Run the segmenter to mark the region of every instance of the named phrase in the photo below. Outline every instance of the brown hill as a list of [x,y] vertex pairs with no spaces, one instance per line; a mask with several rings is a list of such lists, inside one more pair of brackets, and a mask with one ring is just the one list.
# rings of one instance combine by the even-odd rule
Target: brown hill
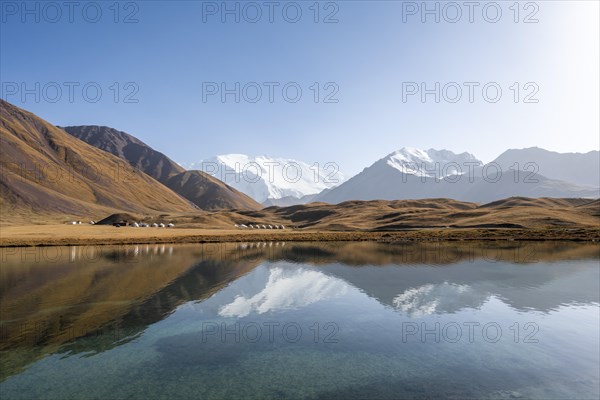
[[271,207],[255,212],[245,212],[230,216],[237,224],[283,224],[301,229],[313,229],[327,231],[390,231],[425,228],[529,228],[588,227],[600,227],[600,204],[598,200],[582,199],[534,198],[514,197],[482,205],[449,199],[350,201],[334,205],[323,203],[314,203],[281,208]]
[[109,127],[101,126],[71,126],[63,128],[66,132],[91,145],[115,155],[159,181],[204,210],[233,209],[256,210],[263,207],[251,198],[217,179],[200,171],[187,171],[162,153],[157,151],[133,136]]
[[96,225],[112,225],[116,223],[119,223],[123,221],[130,223],[132,222],[139,221],[141,218],[135,216],[127,213],[115,213],[117,214],[112,214],[109,216],[97,222],[96,221]]
[[204,210],[234,209],[245,210],[257,210],[263,207],[253,199],[215,178],[201,171],[185,171],[185,172],[172,176],[164,184],[175,192],[190,200],[196,205]]
[[92,212],[106,214],[117,211],[125,211],[141,213],[194,211],[193,205],[149,176],[134,168],[119,158],[98,149],[69,135],[64,131],[34,115],[0,99],[0,142],[2,169],[0,176],[0,202],[2,213],[2,220],[29,219],[34,215],[88,215]]

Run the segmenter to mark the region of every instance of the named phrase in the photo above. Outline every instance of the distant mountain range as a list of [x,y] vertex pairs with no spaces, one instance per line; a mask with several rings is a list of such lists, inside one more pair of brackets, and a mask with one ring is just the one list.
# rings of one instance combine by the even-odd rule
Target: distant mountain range
[[[513,196],[534,197],[583,197],[594,198],[600,196],[598,172],[600,165],[600,158],[598,150],[583,154],[559,154],[540,149],[509,150],[494,161],[486,165],[469,153],[456,154],[450,151],[430,149],[426,151],[412,148],[403,148],[379,160],[341,185],[315,197],[312,201],[331,203],[338,203],[351,200],[385,200],[439,198],[452,198],[457,200],[484,203]],[[536,155],[540,160],[539,164]]]
[[[335,169],[317,169],[302,161],[264,156],[256,157],[239,154],[222,155],[186,166],[201,169],[251,197],[264,206],[278,206],[283,207],[314,202],[338,203],[351,200],[381,200],[447,198],[473,202],[487,202],[513,196],[534,197],[598,197],[600,184],[600,154],[597,150],[586,153],[557,153],[538,148],[508,150],[492,162],[486,164],[468,152],[457,154],[449,150],[421,149],[405,147],[377,161],[357,175],[346,181],[341,173]],[[302,179],[296,179],[298,170]]]
[[199,169],[221,180],[227,184],[248,195],[258,202],[264,205],[287,205],[308,203],[318,194],[325,190],[330,189],[344,182],[344,177],[335,163],[316,164],[310,165],[302,161],[285,158],[276,158],[265,156],[251,156],[240,154],[221,155],[196,163],[186,165],[186,167]]

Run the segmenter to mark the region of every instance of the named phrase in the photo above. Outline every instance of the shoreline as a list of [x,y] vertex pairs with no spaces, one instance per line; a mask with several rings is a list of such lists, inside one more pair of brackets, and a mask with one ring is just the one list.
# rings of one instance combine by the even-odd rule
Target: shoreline
[[107,226],[27,225],[2,227],[0,238],[0,247],[84,246],[89,245],[167,244],[249,242],[312,242],[325,241],[329,242],[368,241],[378,242],[431,241],[573,241],[600,242],[600,227],[596,228],[585,227],[525,229],[517,228],[474,228],[421,229],[394,231],[305,231],[292,230],[270,232],[187,228],[163,229],[129,228],[116,228]]

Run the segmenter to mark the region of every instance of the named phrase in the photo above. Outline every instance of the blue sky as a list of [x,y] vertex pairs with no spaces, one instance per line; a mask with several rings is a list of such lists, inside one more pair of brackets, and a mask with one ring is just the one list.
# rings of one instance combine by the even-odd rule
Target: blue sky
[[[273,2],[273,22],[269,22],[269,9],[264,2],[227,2],[228,9],[239,8],[239,23],[233,14],[222,15],[223,2],[171,1],[102,2],[79,2],[70,19],[68,7],[61,3],[1,1],[1,97],[58,125],[103,124],[131,133],[179,162],[191,162],[226,153],[266,154],[315,162],[337,162],[349,176],[389,153],[404,146],[468,151],[489,162],[506,149],[538,146],[557,151],[587,151],[599,148],[599,3],[595,1],[549,1],[527,2],[481,2],[473,10],[473,22],[469,22],[469,9],[461,3],[438,2],[440,21],[436,23],[432,14],[421,20],[422,2],[366,1],[319,2],[317,15],[314,1]],[[434,95],[407,95],[408,88],[435,88],[439,81],[439,104]],[[239,81],[239,104],[234,95],[207,94],[206,89],[234,88]],[[463,82],[474,82],[473,102],[468,101],[469,88]],[[455,23],[448,22],[456,17],[457,3],[463,16]],[[253,104],[257,86],[261,88],[262,98]],[[303,91],[297,102],[292,102],[298,86]],[[274,88],[273,102],[269,101],[269,84]],[[457,84],[463,96],[455,103]],[[497,86],[503,91],[496,103],[495,91]],[[288,102],[281,90],[287,84]],[[257,18],[255,5],[263,14]],[[23,97],[23,88],[32,91]],[[69,84],[74,90],[69,100]],[[498,7],[503,15],[495,18]],[[482,93],[485,85],[488,101]]]

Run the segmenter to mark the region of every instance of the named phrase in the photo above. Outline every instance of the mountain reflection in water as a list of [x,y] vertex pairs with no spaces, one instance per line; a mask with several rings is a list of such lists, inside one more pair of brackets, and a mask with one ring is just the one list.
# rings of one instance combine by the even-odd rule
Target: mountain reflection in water
[[[248,243],[226,244],[99,246],[40,248],[0,248],[2,265],[0,276],[1,380],[24,373],[32,365],[53,354],[65,357],[100,354],[138,340],[150,326],[169,320],[200,318],[207,321],[234,320],[294,315],[298,318],[305,312],[360,321],[370,315],[360,313],[361,306],[375,307],[375,314],[389,310],[406,320],[481,310],[485,305],[500,302],[516,312],[550,314],[564,307],[599,306],[599,248],[598,244],[445,242],[385,244],[363,242],[359,243]],[[350,300],[360,306],[350,310]]]

